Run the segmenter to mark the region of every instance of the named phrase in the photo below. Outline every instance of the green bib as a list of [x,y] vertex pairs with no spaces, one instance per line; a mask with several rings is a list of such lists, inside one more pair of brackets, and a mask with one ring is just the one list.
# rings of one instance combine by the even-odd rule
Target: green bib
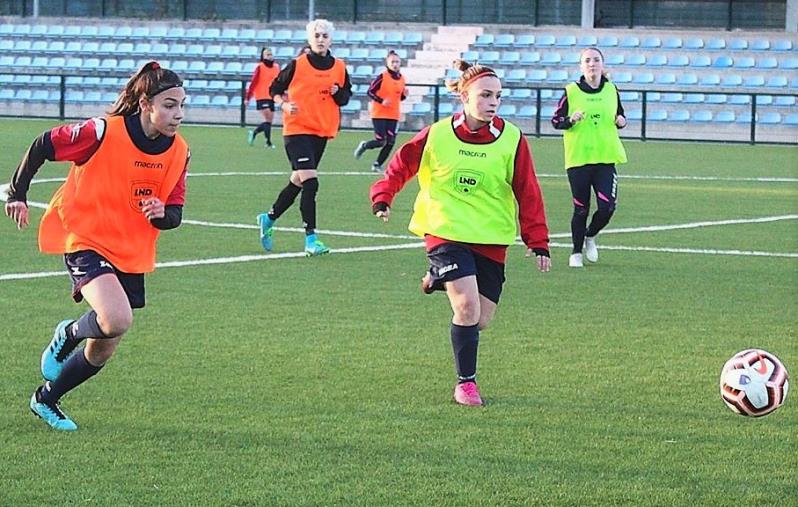
[[512,245],[517,233],[516,208],[512,185],[516,153],[522,132],[515,126],[506,121],[503,131],[496,140],[488,144],[469,144],[457,139],[451,117],[432,124],[423,152],[418,173],[420,190],[415,202],[413,215],[409,227],[411,232],[422,237],[427,234],[454,241],[479,244]]
[[582,92],[576,83],[569,83],[566,87],[569,117],[575,112],[580,111],[584,112],[584,118],[569,129],[564,131],[565,167],[570,168],[590,164],[604,163],[609,164],[623,163],[627,161],[626,153],[620,139],[615,122],[618,105],[616,86],[609,82],[605,82],[601,92],[593,94]]

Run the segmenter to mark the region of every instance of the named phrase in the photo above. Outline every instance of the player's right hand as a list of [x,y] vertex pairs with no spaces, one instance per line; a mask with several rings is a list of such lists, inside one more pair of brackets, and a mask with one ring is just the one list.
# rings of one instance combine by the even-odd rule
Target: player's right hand
[[20,201],[5,202],[5,214],[13,220],[16,224],[18,229],[21,230],[28,226],[29,222],[29,211],[27,203]]
[[584,118],[584,113],[580,111],[576,111],[570,116],[570,120],[572,124],[574,124],[580,121]]
[[384,202],[378,202],[373,204],[372,209],[375,216],[382,219],[386,224],[389,220],[390,214],[390,207]]
[[281,108],[282,111],[292,115],[297,113],[298,112],[298,108],[295,102],[289,102],[287,101],[282,103]]

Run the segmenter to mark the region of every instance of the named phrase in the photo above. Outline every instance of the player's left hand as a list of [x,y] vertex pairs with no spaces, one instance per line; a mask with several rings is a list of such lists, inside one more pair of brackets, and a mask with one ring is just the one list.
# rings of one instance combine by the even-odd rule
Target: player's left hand
[[549,272],[551,268],[551,259],[549,256],[536,254],[532,248],[528,248],[526,252],[526,257],[530,257],[534,255],[536,258],[536,263],[537,269],[541,272]]
[[626,126],[627,122],[625,117],[617,114],[616,118],[615,123],[618,128],[623,128]]
[[18,229],[21,230],[28,226],[29,222],[29,211],[27,203],[20,201],[5,202],[5,214],[13,220],[16,224]]
[[340,88],[338,84],[334,84],[330,87],[329,91],[331,95],[335,95],[339,90]]
[[148,220],[163,218],[165,215],[165,205],[160,199],[156,198],[152,198],[144,201],[142,208],[142,212]]

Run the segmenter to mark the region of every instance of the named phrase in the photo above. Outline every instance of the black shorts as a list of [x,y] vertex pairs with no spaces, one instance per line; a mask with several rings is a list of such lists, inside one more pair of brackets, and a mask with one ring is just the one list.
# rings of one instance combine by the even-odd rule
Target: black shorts
[[101,275],[114,272],[128,298],[131,308],[143,308],[145,304],[145,296],[144,273],[125,273],[120,271],[101,255],[91,250],[83,250],[78,252],[64,254],[64,260],[72,282],[72,297],[77,304],[83,300],[82,289],[87,283]]
[[444,290],[444,282],[450,282],[468,276],[475,275],[477,280],[479,294],[498,304],[505,279],[505,265],[495,261],[479,254],[465,246],[455,243],[445,243],[426,253],[430,264],[429,270],[433,290]]
[[376,140],[388,139],[390,138],[395,140],[398,130],[398,120],[376,118],[372,120]]
[[257,99],[256,102],[256,109],[259,110],[268,109],[273,112],[275,111],[275,104],[273,99]]
[[314,135],[299,134],[295,135],[284,136],[284,144],[285,150],[293,170],[305,170],[318,169],[319,164],[323,155],[327,142],[327,138]]

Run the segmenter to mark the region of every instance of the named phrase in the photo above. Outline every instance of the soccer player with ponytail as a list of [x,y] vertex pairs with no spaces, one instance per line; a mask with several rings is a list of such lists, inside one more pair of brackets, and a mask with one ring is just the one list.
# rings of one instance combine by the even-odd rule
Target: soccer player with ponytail
[[380,148],[377,158],[372,165],[372,172],[382,172],[382,166],[387,159],[396,141],[398,121],[400,117],[400,103],[408,96],[408,91],[405,85],[405,79],[400,72],[401,59],[395,51],[391,50],[385,58],[386,69],[373,80],[369,87],[368,94],[372,101],[371,108],[371,114],[374,130],[374,139],[369,141],[360,141],[354,152],[355,159],[360,159],[366,150]]
[[280,66],[274,60],[271,49],[265,47],[261,49],[261,59],[259,63],[255,68],[248,88],[246,94],[245,100],[248,104],[254,96],[256,100],[256,107],[261,113],[264,121],[248,133],[248,144],[252,146],[258,133],[263,132],[266,139],[266,147],[271,148],[275,148],[271,140],[271,128],[275,109],[275,105],[269,90],[272,82],[279,72]]
[[38,233],[41,252],[62,255],[72,283],[72,297],[77,302],[85,300],[91,308],[76,320],[64,320],[56,326],[52,340],[42,354],[40,367],[45,382],[33,392],[29,408],[55,430],[74,431],[78,425],[60,409],[61,397],[98,373],[114,353],[124,335],[132,325],[134,310],[145,306],[144,274],[154,270],[157,239],[161,231],[180,226],[185,198],[185,183],[190,155],[187,142],[176,132],[184,117],[185,91],[178,75],[153,61],[144,65],[128,82],[106,117],[90,119],[78,124],[59,126],[38,136],[28,150],[12,178],[4,211],[23,230],[29,223],[27,193],[32,179],[46,160],[72,162],[66,181],[54,194],[42,218]]
[[[625,115],[616,86],[605,76],[603,54],[595,47],[583,49],[580,55],[580,68],[583,74],[578,82],[568,84],[551,121],[555,129],[564,131],[565,164],[571,189],[574,208],[571,223],[573,249],[569,259],[569,267],[583,268],[583,248],[585,258],[591,262],[597,262],[599,257],[596,236],[609,222],[616,209],[617,195],[617,175],[615,164],[627,162],[626,154],[617,131],[627,126]],[[596,195],[597,209],[588,227],[587,220],[589,212],[591,187]]]
[[418,174],[419,191],[409,227],[410,231],[424,238],[430,267],[422,280],[421,288],[426,294],[440,289],[446,292],[453,312],[450,331],[457,377],[453,400],[468,407],[483,405],[476,382],[477,354],[480,333],[494,317],[505,279],[504,271],[508,246],[514,244],[520,221],[521,239],[527,247],[527,256],[535,256],[537,269],[542,272],[550,271],[549,239],[543,200],[529,147],[519,128],[498,116],[503,86],[492,68],[459,60],[456,64],[462,74],[459,80],[447,83],[448,87],[460,95],[464,111],[426,127],[398,150],[387,167],[384,178],[373,184],[370,191],[373,213],[388,222],[394,197],[414,175]]
[[340,124],[340,107],[347,104],[351,96],[351,84],[344,60],[334,58],[329,49],[332,43],[333,24],[326,20],[318,19],[308,23],[306,27],[310,52],[301,54],[284,67],[269,88],[276,106],[282,110],[284,147],[292,168],[288,184],[280,191],[270,210],[257,216],[260,232],[261,245],[267,251],[271,251],[273,246],[273,226],[277,219],[290,208],[301,192],[300,209],[305,231],[305,254],[310,257],[325,254],[331,250],[316,236],[316,198],[319,187],[317,171],[328,140],[336,137]]

